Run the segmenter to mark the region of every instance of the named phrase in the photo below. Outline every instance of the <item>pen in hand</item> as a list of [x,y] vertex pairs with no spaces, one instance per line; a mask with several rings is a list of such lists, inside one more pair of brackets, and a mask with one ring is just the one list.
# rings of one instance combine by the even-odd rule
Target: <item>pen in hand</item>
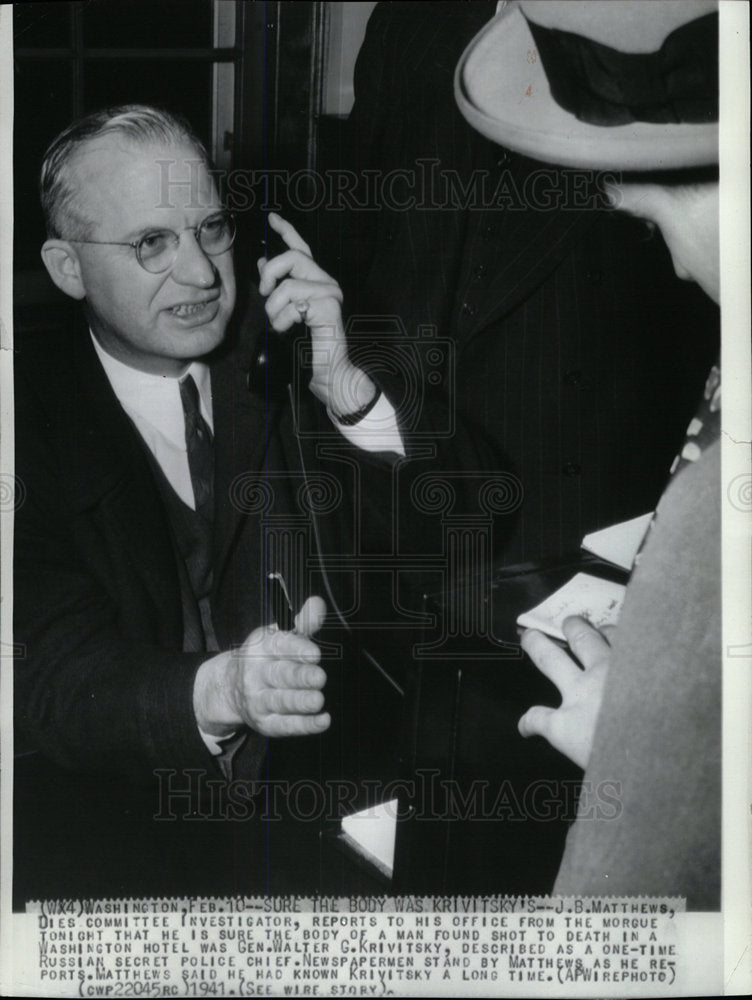
[[289,632],[294,630],[295,618],[293,607],[285,581],[281,573],[277,572],[269,572],[267,576],[269,599],[273,619],[280,630]]

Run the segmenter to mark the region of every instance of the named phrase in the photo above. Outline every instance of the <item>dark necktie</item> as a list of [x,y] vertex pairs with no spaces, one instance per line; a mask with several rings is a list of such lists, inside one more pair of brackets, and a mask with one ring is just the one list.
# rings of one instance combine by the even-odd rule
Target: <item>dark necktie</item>
[[201,414],[198,390],[193,378],[189,375],[179,383],[185,423],[187,454],[195,502],[196,510],[209,520],[213,519],[213,441],[212,432]]

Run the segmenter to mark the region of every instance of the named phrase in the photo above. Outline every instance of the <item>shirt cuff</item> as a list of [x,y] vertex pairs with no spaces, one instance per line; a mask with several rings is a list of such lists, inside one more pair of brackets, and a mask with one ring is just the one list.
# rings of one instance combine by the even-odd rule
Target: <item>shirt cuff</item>
[[382,392],[376,404],[362,420],[353,425],[345,425],[340,423],[331,411],[327,410],[330,419],[340,432],[351,444],[365,451],[374,452],[391,451],[404,458],[405,451],[394,408]]

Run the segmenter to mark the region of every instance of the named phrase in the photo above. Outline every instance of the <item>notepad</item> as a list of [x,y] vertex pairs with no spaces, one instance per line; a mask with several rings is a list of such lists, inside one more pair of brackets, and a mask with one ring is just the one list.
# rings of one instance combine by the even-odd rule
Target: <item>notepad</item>
[[398,799],[391,800],[355,813],[342,819],[340,838],[345,844],[374,866],[389,879],[393,877],[398,807]]
[[583,538],[582,548],[600,558],[629,572],[632,568],[636,556],[652,518],[653,513],[647,513],[635,518],[619,523],[589,534]]
[[605,580],[586,573],[579,573],[537,606],[519,616],[517,622],[521,627],[537,629],[560,641],[566,641],[563,631],[563,622],[568,616],[581,615],[596,628],[616,624],[621,610],[626,589],[624,585]]

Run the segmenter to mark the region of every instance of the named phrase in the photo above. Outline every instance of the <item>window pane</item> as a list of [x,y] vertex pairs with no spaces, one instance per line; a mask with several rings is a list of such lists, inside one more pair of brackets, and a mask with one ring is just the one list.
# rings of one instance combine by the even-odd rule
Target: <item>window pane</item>
[[211,91],[212,63],[183,60],[176,61],[140,60],[85,61],[84,77],[85,113],[104,107],[127,103],[143,103],[157,105],[185,116],[207,147],[211,149]]
[[16,47],[70,47],[72,43],[72,14],[73,4],[66,2],[22,3],[13,5],[14,29],[14,43]]
[[72,63],[65,60],[17,62],[15,81],[14,155],[15,249],[15,266],[20,269],[40,267],[39,249],[45,237],[37,190],[37,184],[42,155],[54,136],[71,122],[74,112]]
[[86,47],[154,48],[211,47],[213,39],[213,10],[211,0],[95,0],[85,6],[82,13],[83,40]]

